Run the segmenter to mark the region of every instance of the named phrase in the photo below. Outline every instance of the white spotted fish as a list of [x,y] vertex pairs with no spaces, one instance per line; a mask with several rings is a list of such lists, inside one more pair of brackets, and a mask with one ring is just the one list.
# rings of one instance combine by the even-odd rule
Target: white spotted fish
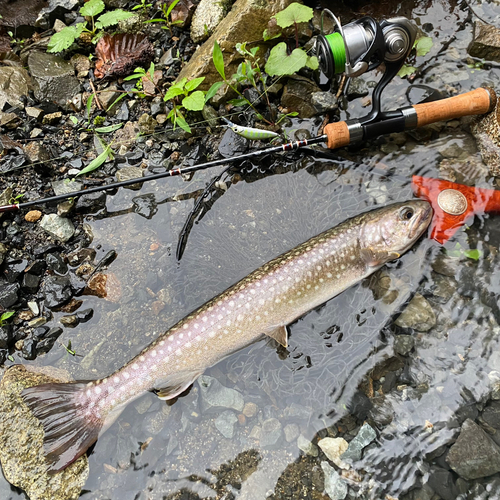
[[261,140],[273,138],[280,136],[277,133],[267,130],[256,128],[246,127],[234,124],[225,117],[221,117],[226,123],[228,128],[237,134],[245,138],[252,140]]
[[49,471],[60,471],[80,457],[97,439],[99,434],[113,422],[125,406],[146,391],[155,391],[161,399],[170,400],[185,391],[204,370],[236,351],[257,340],[264,334],[287,346],[287,325],[377,270],[387,262],[397,258],[412,246],[428,227],[432,217],[432,210],[429,203],[420,200],[394,204],[357,216],[313,238],[262,266],[237,283],[190,314],[157,339],[123,367],[105,379],[88,382],[54,383],[39,385],[24,390],[22,396],[33,413],[41,422],[45,430],[44,447]]

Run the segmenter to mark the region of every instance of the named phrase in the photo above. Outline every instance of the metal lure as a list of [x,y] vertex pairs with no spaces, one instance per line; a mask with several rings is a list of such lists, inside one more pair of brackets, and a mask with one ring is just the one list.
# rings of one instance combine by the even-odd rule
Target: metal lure
[[272,139],[280,135],[271,131],[255,128],[240,126],[233,123],[224,117],[220,117],[228,124],[226,126],[234,132],[239,135],[247,139],[254,140]]

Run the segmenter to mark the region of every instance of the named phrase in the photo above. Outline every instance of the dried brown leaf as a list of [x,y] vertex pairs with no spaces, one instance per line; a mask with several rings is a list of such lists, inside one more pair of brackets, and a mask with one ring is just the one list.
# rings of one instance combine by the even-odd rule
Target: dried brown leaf
[[105,34],[99,41],[96,47],[96,54],[98,58],[95,68],[95,77],[100,78],[107,76],[123,77],[132,73],[135,68],[139,67],[148,68],[154,54],[153,47],[144,34],[127,34],[109,35]]

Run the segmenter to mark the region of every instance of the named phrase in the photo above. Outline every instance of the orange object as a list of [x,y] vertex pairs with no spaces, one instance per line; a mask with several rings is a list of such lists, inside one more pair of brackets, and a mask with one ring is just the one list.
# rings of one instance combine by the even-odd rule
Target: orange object
[[476,188],[439,179],[413,176],[412,181],[412,187],[416,196],[424,199],[430,202],[434,211],[434,215],[431,225],[431,238],[442,244],[452,237],[459,228],[475,215],[481,215],[485,213],[500,213],[500,191],[492,189]]

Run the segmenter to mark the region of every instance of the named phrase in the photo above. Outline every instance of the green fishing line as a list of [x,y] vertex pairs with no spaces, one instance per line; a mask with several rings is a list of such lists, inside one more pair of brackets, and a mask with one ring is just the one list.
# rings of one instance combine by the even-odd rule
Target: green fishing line
[[344,73],[346,60],[344,42],[342,37],[340,33],[335,32],[325,36],[331,49],[335,67],[335,74]]

